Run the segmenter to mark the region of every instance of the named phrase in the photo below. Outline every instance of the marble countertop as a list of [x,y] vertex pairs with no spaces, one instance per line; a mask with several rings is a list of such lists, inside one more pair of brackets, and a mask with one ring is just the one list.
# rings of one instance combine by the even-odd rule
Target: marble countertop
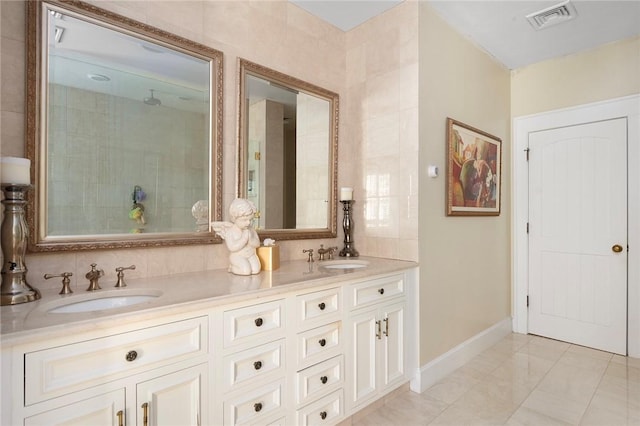
[[[139,320],[166,314],[173,314],[211,308],[222,305],[274,296],[286,292],[312,289],[317,286],[348,282],[376,275],[403,271],[418,266],[415,262],[369,257],[360,257],[356,260],[369,262],[366,267],[354,269],[330,269],[322,266],[328,262],[317,261],[312,263],[301,260],[282,262],[279,269],[272,271],[264,271],[254,276],[236,276],[224,270],[215,270],[127,280],[127,287],[119,289],[101,282],[102,290],[91,292],[82,291],[67,295],[59,295],[56,290],[42,290],[42,298],[37,301],[0,308],[0,341],[3,345],[22,343],[61,332],[68,333],[72,325],[75,333],[99,328],[101,323],[126,320]],[[161,294],[151,300],[134,305],[103,310],[77,313],[50,313],[55,307],[98,297],[144,294],[149,293]],[[352,259],[341,258],[337,261],[347,262]]]

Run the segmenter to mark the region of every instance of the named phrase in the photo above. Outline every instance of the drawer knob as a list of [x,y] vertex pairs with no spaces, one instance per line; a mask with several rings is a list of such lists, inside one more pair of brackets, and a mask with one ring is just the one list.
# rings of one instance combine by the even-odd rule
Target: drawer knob
[[260,370],[262,367],[262,362],[260,361],[256,361],[255,363],[254,361],[254,366],[255,370]]
[[326,344],[326,339],[322,338],[324,339],[320,339],[319,342],[320,346],[324,347]]
[[255,402],[254,407],[255,412],[259,412],[261,411],[263,407],[262,403],[256,403]]
[[255,322],[254,320],[256,326],[259,327],[263,325],[263,319],[261,318],[257,318],[256,320],[255,318]]
[[326,411],[322,411],[321,413],[320,411],[320,416],[322,420],[326,419],[327,416],[327,412]]
[[132,362],[132,361],[136,360],[136,359],[138,355],[136,351],[134,350],[130,350],[126,355],[126,357],[125,357],[128,362]]
[[320,379],[322,383],[322,384],[326,384],[328,380],[328,377],[326,376],[322,376]]
[[326,308],[326,304],[323,302],[321,302],[318,306],[320,310],[324,310]]
[[383,295],[384,293],[384,288],[380,288],[378,291],[380,295]]

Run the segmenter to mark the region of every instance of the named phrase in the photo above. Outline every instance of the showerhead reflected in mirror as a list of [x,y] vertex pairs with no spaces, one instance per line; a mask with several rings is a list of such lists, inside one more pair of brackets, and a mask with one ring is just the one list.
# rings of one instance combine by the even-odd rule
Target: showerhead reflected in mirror
[[47,0],[28,2],[28,123],[27,155],[34,161],[37,187],[29,220],[32,251],[102,248],[201,243],[220,240],[209,230],[199,233],[192,214],[193,204],[207,202],[210,219],[222,218],[221,187],[222,59],[221,52],[79,1]]
[[145,97],[144,99],[144,103],[147,105],[153,106],[157,106],[162,104],[161,100],[155,97],[154,96],[154,90],[152,89],[150,89],[151,95],[150,97]]
[[252,201],[258,208],[259,212],[254,222],[261,236],[278,239],[321,238],[336,237],[336,207],[338,95],[330,91],[242,59],[240,63],[240,94],[239,195]]

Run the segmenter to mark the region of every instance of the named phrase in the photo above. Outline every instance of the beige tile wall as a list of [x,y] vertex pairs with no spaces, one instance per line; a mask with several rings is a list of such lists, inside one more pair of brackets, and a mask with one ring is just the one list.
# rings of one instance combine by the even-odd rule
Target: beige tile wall
[[329,169],[331,165],[329,157],[329,147],[332,142],[330,135],[330,127],[326,125],[331,116],[329,102],[301,93],[297,97],[297,115],[296,140],[298,141],[296,153],[296,185],[296,211],[301,212],[302,220],[298,221],[296,226],[302,228],[318,228],[320,224],[326,223],[329,217],[325,195],[329,193]]
[[414,260],[418,260],[418,25],[417,2],[406,2],[348,32],[346,38],[347,86],[343,104],[348,119],[340,140],[349,142],[349,146],[342,145],[343,158],[350,159],[341,165],[341,172],[348,166],[343,181],[354,187],[355,247],[362,253],[374,253],[378,256]]
[[[49,175],[48,231],[50,235],[99,234],[125,233],[138,229],[144,232],[190,232],[196,228],[190,207],[199,200],[208,199],[208,152],[203,139],[194,135],[206,135],[206,122],[204,114],[162,106],[147,106],[140,101],[53,84],[49,88],[49,140],[53,142],[48,153],[50,161]],[[145,224],[129,219],[129,211],[133,205],[134,186],[140,186],[147,196],[139,204],[144,206]],[[113,114],[114,109],[121,113],[117,116]],[[121,126],[116,125],[125,116]]]

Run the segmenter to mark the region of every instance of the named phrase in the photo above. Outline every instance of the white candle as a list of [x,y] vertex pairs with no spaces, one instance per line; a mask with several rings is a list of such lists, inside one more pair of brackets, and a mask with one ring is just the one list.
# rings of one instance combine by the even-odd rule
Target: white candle
[[25,158],[11,157],[0,157],[0,183],[7,184],[11,184],[30,185],[30,160]]
[[353,198],[353,188],[349,187],[342,187],[340,191],[340,201],[345,201],[354,199]]

